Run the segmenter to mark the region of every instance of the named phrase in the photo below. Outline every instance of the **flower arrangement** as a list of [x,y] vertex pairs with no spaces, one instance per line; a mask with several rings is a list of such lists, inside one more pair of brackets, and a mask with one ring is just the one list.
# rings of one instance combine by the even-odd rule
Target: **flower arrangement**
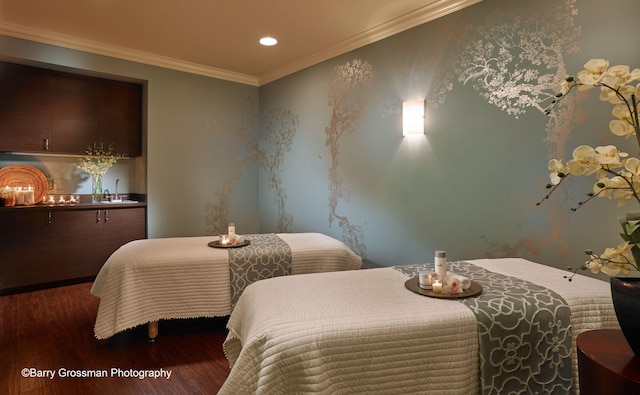
[[[550,182],[546,187],[551,190],[538,204],[547,199],[560,184],[570,176],[588,176],[595,175],[596,181],[586,200],[578,203],[578,208],[595,197],[617,199],[619,208],[632,200],[640,204],[640,159],[619,151],[617,147],[610,145],[593,148],[587,145],[581,145],[573,150],[573,158],[566,163],[556,159],[549,160]],[[592,59],[584,65],[585,69],[576,74],[575,78],[571,75],[562,82],[560,91],[551,105],[546,111],[550,114],[562,98],[574,89],[585,90],[600,87],[600,100],[613,104],[612,115],[616,118],[610,121],[609,128],[614,135],[628,138],[634,135],[640,148],[640,126],[638,114],[640,107],[637,100],[640,96],[640,82],[634,87],[632,83],[640,80],[640,68],[630,70],[629,66],[623,65],[609,66],[609,61],[602,59]],[[610,276],[621,274],[627,275],[633,270],[638,270],[640,262],[640,212],[632,212],[618,219],[623,230],[621,234],[623,242],[614,248],[606,248],[602,254],[597,254],[590,250],[585,250],[590,259],[577,269],[589,270],[594,273],[602,272]]]
[[114,154],[112,145],[106,151],[101,148],[95,148],[91,147],[87,149],[86,153],[87,155],[80,158],[76,161],[75,167],[91,175],[92,177],[92,201],[97,202],[102,200],[102,179],[112,165],[113,166],[120,158],[124,157],[120,154]]
[[106,174],[110,167],[114,165],[119,159],[123,157],[122,155],[113,153],[113,147],[110,145],[106,151],[101,148],[89,148],[86,152],[87,156],[84,156],[78,159],[75,167],[84,171],[94,177],[102,177]]

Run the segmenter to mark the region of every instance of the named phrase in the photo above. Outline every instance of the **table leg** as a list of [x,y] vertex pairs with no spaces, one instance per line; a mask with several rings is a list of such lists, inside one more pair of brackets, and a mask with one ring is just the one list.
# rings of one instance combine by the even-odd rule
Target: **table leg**
[[154,343],[156,338],[158,334],[158,321],[150,321],[148,324],[148,336],[149,340],[147,340],[151,343]]

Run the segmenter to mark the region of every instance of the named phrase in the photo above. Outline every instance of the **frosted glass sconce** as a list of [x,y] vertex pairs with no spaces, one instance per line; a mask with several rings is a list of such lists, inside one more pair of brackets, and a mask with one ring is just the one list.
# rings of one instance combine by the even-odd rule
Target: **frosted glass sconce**
[[409,101],[403,102],[403,136],[418,134],[424,134],[424,112],[425,102],[421,99],[416,101]]

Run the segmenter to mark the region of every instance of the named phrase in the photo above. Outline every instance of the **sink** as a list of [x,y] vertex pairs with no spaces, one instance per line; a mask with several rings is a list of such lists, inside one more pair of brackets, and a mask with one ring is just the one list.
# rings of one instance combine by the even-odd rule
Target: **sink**
[[122,200],[118,199],[120,200],[104,201],[101,203],[108,204],[123,204],[138,203],[138,201],[130,200]]

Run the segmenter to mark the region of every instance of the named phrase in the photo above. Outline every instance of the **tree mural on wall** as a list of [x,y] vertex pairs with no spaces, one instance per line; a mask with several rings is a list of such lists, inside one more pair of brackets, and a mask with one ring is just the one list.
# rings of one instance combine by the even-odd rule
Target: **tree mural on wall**
[[325,145],[329,150],[331,157],[331,165],[329,173],[329,205],[330,209],[329,218],[329,227],[336,219],[342,231],[343,240],[357,255],[364,256],[365,248],[363,226],[352,223],[348,217],[338,212],[339,201],[350,201],[350,192],[343,184],[343,178],[339,175],[340,157],[340,141],[344,136],[355,132],[365,112],[365,104],[366,92],[370,88],[374,74],[373,66],[365,61],[356,59],[333,68],[328,101],[332,109],[330,124],[325,129],[326,136]]
[[277,108],[270,110],[263,119],[261,133],[261,146],[262,150],[259,151],[262,165],[268,174],[269,185],[274,191],[274,198],[278,212],[278,221],[277,225],[279,232],[289,232],[291,229],[293,218],[285,209],[287,195],[285,190],[282,185],[281,172],[286,151],[290,153],[299,121],[297,116],[287,109]]
[[226,234],[229,220],[229,205],[242,175],[246,169],[257,163],[268,172],[269,187],[274,190],[274,196],[278,209],[278,232],[289,232],[294,218],[285,209],[287,195],[280,177],[285,154],[291,150],[299,119],[289,111],[277,108],[269,111],[263,120],[263,127],[259,137],[255,132],[257,116],[255,99],[248,96],[237,96],[230,101],[231,107],[238,110],[240,114],[229,111],[226,117],[209,121],[209,125],[214,131],[222,149],[219,153],[222,163],[229,163],[224,172],[214,171],[214,178],[219,184],[215,192],[215,199],[205,203],[205,220],[208,234]]
[[[455,53],[454,67],[439,79],[442,83],[435,89],[439,94],[435,103],[442,103],[448,90],[454,89],[451,81],[455,78],[465,85],[470,85],[486,100],[508,114],[517,118],[532,109],[544,115],[546,106],[553,100],[558,89],[558,82],[566,77],[565,55],[576,52],[579,48],[577,41],[582,29],[574,23],[577,13],[576,0],[566,0],[561,2],[547,2],[549,7],[542,7],[538,4],[518,4],[519,13],[527,17],[516,17],[505,7],[492,16],[483,24],[467,28],[473,40],[461,38],[455,48],[463,48]],[[548,206],[547,219],[551,225],[550,235],[544,239],[523,237],[514,244],[492,243],[489,256],[518,256],[520,252],[537,254],[540,245],[557,242],[556,251],[565,257],[568,252],[567,244],[559,238],[566,225],[563,209],[567,196]],[[564,156],[565,146],[576,122],[576,96],[571,100],[564,101],[560,109],[549,116],[546,126],[549,158]]]
[[[219,185],[215,193],[216,197],[215,202],[205,202],[205,222],[207,226],[207,234],[226,234],[229,221],[229,204],[244,171],[258,160],[259,156],[258,140],[254,130],[257,118],[257,114],[255,100],[249,96],[238,96],[230,100],[231,108],[236,108],[239,114],[228,110],[226,117],[210,120],[208,126],[212,128],[221,147],[226,147],[219,154],[225,157],[219,159],[224,163],[229,163],[224,172],[216,171],[212,172],[214,180],[220,180]],[[224,180],[219,178],[224,176]]]

